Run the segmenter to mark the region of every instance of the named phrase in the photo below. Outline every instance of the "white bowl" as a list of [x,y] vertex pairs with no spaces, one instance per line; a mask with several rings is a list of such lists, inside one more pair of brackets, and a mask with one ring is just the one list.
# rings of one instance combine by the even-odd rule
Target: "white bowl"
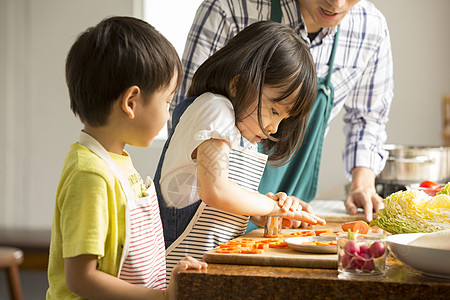
[[398,234],[387,237],[388,247],[391,252],[399,261],[421,272],[426,275],[449,279],[450,279],[450,250],[431,248],[409,245],[407,245],[425,233],[410,233],[408,234]]

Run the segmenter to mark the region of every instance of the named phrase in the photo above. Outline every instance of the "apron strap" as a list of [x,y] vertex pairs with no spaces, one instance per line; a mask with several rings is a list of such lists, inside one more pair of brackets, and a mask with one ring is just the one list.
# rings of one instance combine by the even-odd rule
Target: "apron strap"
[[333,69],[335,57],[338,41],[340,30],[340,24],[337,28],[337,31],[334,39],[332,52],[329,63],[329,69],[326,82],[326,83],[328,87],[331,81],[331,77]]
[[80,132],[79,143],[88,148],[98,156],[104,160],[108,165],[116,177],[118,178],[126,197],[128,201],[132,201],[135,197],[128,181],[125,177],[123,173],[119,168],[107,151],[95,138],[88,134],[83,131]]
[[271,3],[271,9],[270,20],[276,22],[281,23],[282,16],[281,5],[280,0],[272,0]]
[[160,181],[163,161],[164,161],[166,152],[170,143],[172,137],[180,118],[189,105],[197,98],[194,97],[184,99],[181,103],[179,103],[173,112],[172,119],[172,128],[166,141],[161,154],[154,177],[154,183],[157,194],[161,218],[166,249],[173,243],[189,224],[190,221],[197,211],[202,201],[200,200],[185,207],[181,208],[169,207],[166,203],[162,194],[160,185]]
[[[318,176],[320,165],[324,135],[333,105],[334,91],[331,81],[340,28],[339,25],[334,38],[333,47],[328,65],[329,65],[328,76],[318,78],[318,88],[317,97],[310,114],[304,138],[297,153],[287,164],[277,168],[267,165],[260,183],[259,190],[262,193],[283,191],[290,195],[296,196],[304,201],[309,202],[314,199],[317,190]],[[273,0],[272,7],[274,2],[280,0]]]

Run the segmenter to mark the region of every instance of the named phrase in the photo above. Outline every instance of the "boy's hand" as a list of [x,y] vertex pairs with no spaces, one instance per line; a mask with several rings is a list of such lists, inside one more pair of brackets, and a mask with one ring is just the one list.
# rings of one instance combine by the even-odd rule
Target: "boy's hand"
[[200,261],[190,256],[186,256],[186,257],[180,260],[172,271],[169,287],[167,289],[167,295],[166,293],[168,299],[177,299],[178,281],[178,273],[181,271],[191,269],[197,270],[206,269],[207,267],[207,263],[205,262]]
[[177,272],[178,273],[180,271],[190,269],[194,269],[199,270],[208,268],[207,267],[207,263],[196,259],[190,256],[187,256],[181,260],[177,263],[177,266],[172,270]]

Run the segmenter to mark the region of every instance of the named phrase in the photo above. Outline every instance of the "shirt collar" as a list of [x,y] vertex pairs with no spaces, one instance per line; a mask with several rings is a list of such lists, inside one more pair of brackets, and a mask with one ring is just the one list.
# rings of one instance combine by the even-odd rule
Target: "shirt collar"
[[[308,35],[307,33],[307,29],[297,1],[295,1],[296,7],[298,13],[298,17],[299,19],[295,29],[305,41],[306,41],[310,43],[313,41],[309,41]],[[329,35],[334,35],[337,31],[337,26],[329,28],[322,28],[318,34],[319,42],[321,42],[323,38]]]

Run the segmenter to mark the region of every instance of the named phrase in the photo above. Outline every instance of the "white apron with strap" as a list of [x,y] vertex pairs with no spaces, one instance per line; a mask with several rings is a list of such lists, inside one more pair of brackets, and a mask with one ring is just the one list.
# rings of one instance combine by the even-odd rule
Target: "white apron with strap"
[[127,197],[126,210],[126,231],[125,242],[123,248],[118,274],[119,278],[133,284],[155,289],[166,289],[165,276],[165,261],[164,252],[165,248],[164,243],[158,203],[155,188],[153,183],[146,191],[147,197],[136,198],[127,179],[109,154],[97,140],[88,134],[81,132],[80,136],[79,143],[85,146],[105,161],[119,180],[123,191]]
[[[231,214],[209,206],[202,201],[194,216],[185,230],[166,250],[166,265],[167,273],[166,282],[169,282],[170,276],[172,270],[179,260],[188,255],[198,259],[202,259],[204,253],[218,246],[222,243],[226,242],[243,234],[247,227],[249,216]],[[252,150],[242,148],[238,149],[231,148],[229,159],[229,174],[228,178],[246,189],[253,191],[257,191],[260,179],[264,170],[268,156]]]

